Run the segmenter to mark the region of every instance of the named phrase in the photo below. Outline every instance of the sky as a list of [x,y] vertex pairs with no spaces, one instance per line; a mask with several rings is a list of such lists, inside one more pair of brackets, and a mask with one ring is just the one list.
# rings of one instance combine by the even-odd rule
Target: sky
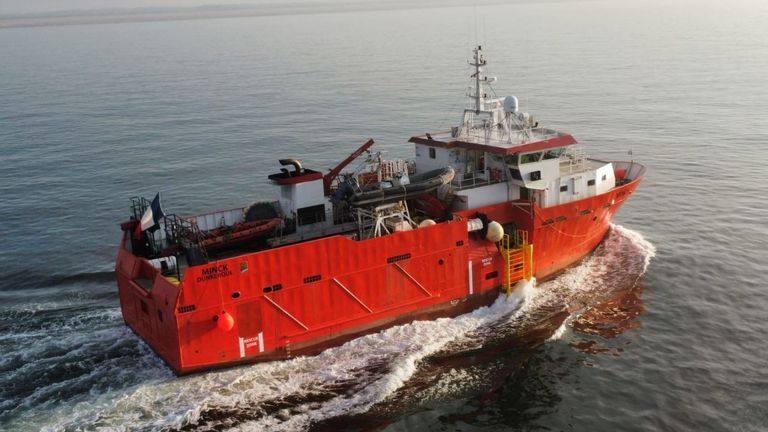
[[[224,5],[241,4],[248,5],[271,4],[285,2],[286,0],[160,0],[0,0],[0,15],[35,13],[72,10],[87,10],[121,8],[171,7],[193,7],[205,5]],[[295,2],[307,3],[332,2],[332,0],[289,0]]]

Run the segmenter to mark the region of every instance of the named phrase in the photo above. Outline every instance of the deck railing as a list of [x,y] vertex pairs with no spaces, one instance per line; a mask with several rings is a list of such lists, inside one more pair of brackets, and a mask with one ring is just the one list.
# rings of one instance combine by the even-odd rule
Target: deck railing
[[507,295],[512,294],[513,284],[521,280],[531,280],[533,276],[533,246],[529,243],[528,236],[528,232],[524,230],[516,230],[513,235],[505,234],[502,238],[500,246],[500,251],[504,261],[505,273],[502,287]]
[[559,167],[561,176],[575,173],[583,171],[586,169],[587,159],[586,153],[582,147],[575,147],[571,153],[563,154],[560,158]]

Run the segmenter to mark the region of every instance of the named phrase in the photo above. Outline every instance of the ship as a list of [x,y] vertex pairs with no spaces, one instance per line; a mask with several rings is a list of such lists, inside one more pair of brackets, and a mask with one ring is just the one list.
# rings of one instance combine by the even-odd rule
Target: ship
[[280,198],[250,203],[242,207],[186,216],[164,213],[158,195],[153,200],[132,197],[129,219],[121,224],[122,232],[115,268],[120,303],[125,323],[179,375],[242,364],[310,355],[362,335],[412,321],[456,316],[489,304],[528,281],[549,279],[585,258],[607,236],[612,218],[645,177],[646,167],[633,161],[608,161],[589,158],[572,135],[544,127],[529,113],[521,110],[516,96],[496,97],[481,45],[472,51],[470,83],[460,122],[449,130],[410,137],[415,156],[409,160],[391,159],[373,149],[374,140],[368,140],[328,172],[307,168],[297,159],[281,159],[275,172],[266,176]]

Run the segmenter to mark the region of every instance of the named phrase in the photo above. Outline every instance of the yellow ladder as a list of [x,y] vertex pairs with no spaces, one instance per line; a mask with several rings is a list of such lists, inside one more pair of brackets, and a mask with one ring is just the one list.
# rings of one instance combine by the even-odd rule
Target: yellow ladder
[[514,283],[523,279],[530,281],[533,276],[533,245],[528,242],[528,232],[524,230],[517,230],[517,234],[520,246],[515,248],[512,247],[510,235],[506,233],[502,238],[500,248],[500,252],[504,260],[505,266],[505,277],[502,285],[504,290],[507,295],[511,294]]

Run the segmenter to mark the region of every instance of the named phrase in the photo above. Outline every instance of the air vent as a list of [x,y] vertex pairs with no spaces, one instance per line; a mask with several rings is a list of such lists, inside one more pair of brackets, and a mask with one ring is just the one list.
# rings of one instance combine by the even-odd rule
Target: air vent
[[183,314],[195,311],[196,307],[194,304],[189,305],[181,306],[178,309],[179,313]]
[[313,275],[304,278],[304,282],[305,284],[314,282],[319,281],[322,279],[321,275]]
[[541,180],[541,172],[539,171],[534,171],[530,172],[530,177],[531,181],[534,181]]
[[411,258],[411,254],[409,253],[405,253],[407,254],[398,255],[387,258],[387,263],[391,264],[399,261],[406,260]]

